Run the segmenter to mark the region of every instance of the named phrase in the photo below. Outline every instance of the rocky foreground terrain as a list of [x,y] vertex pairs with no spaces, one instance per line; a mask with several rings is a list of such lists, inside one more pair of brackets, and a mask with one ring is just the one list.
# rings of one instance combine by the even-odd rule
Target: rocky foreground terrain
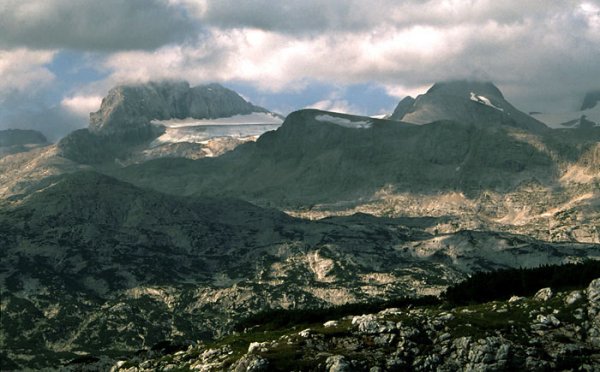
[[187,346],[163,344],[132,358],[119,361],[95,358],[81,359],[72,369],[99,368],[114,371],[198,370],[203,371],[281,371],[302,370],[339,372],[344,371],[398,371],[403,370],[426,371],[507,371],[522,370],[535,371],[558,370],[593,371],[600,369],[600,279],[595,279],[584,289],[556,293],[550,288],[543,288],[530,298],[514,296],[507,300],[457,307],[438,307],[388,308],[377,313],[348,316],[316,324],[302,324],[286,329],[263,331],[259,329],[233,335],[216,343],[193,343]]

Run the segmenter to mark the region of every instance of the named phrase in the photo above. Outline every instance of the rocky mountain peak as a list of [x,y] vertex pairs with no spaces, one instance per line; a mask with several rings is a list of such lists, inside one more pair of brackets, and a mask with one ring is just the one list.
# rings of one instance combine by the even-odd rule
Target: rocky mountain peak
[[149,126],[152,120],[184,119],[188,118],[201,119],[211,119],[255,112],[268,112],[266,109],[253,105],[245,100],[235,92],[215,83],[193,87],[183,81],[164,81],[133,85],[124,85],[113,88],[103,100],[99,111],[90,114],[90,131],[99,134],[112,134],[126,131],[137,130]]
[[596,107],[600,101],[600,90],[595,90],[597,91],[592,91],[587,93],[585,97],[582,105],[581,108],[582,111]]
[[507,101],[500,90],[491,82],[459,80],[435,83],[426,93],[418,96],[408,108],[409,100],[397,109],[400,113],[404,112],[403,116],[396,115],[393,119],[416,124],[425,124],[442,120],[450,120],[469,125],[498,126],[511,126],[535,132],[544,131],[546,126],[530,116],[518,110]]
[[[69,159],[88,164],[94,164],[128,158],[136,151],[143,151],[143,146],[148,146],[167,131],[167,127],[155,121],[182,120],[189,119],[196,120],[228,118],[239,115],[261,114],[276,115],[261,107],[252,104],[233,91],[215,83],[193,87],[185,81],[163,81],[139,84],[115,86],[103,100],[99,111],[90,114],[89,128],[73,132],[61,140],[58,145],[63,156]],[[190,144],[185,144],[186,148],[190,148]],[[195,149],[200,147],[191,145]]]

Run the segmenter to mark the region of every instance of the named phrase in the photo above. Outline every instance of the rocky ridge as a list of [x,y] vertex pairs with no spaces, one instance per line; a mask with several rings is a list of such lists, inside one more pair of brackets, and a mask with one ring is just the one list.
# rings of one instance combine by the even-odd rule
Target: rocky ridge
[[215,344],[192,344],[173,352],[158,348],[123,361],[97,360],[98,365],[112,366],[111,371],[125,371],[130,372],[177,369],[208,371],[267,371],[308,370],[337,372],[344,371],[387,371],[392,370],[447,371],[573,370],[592,371],[600,368],[600,279],[595,279],[586,289],[555,293],[551,288],[543,288],[535,296],[528,298],[514,296],[506,301],[497,301],[476,305],[448,308],[423,307],[409,308],[390,308],[377,313],[351,316],[330,320],[322,324],[305,324],[300,327],[262,332],[258,330],[236,335]]
[[[197,161],[161,160],[119,170],[111,174],[127,181],[169,193],[188,195],[196,193],[206,195],[239,197],[260,205],[275,206],[297,216],[312,218],[361,212],[384,216],[455,216],[455,230],[476,228],[534,234],[537,238],[556,241],[566,240],[600,242],[598,204],[600,196],[598,144],[600,140],[600,128],[565,132],[548,130],[541,134],[507,126],[483,126],[444,121],[420,125],[312,110],[302,110],[291,114],[277,131],[265,134],[255,143],[249,143],[219,158]],[[363,128],[344,127],[322,118],[336,118],[348,123],[370,123]]]

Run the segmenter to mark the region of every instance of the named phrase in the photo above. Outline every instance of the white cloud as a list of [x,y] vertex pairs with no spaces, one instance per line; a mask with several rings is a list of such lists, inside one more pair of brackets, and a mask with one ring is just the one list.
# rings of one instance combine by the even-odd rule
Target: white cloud
[[103,97],[95,95],[90,96],[80,95],[79,96],[65,97],[61,102],[62,107],[79,116],[88,117],[91,112],[96,112],[100,107]]
[[84,50],[103,50],[152,49],[193,36],[199,30],[199,25],[192,22],[181,7],[171,4],[166,0],[111,0],[93,1],[71,0],[1,0],[0,5],[0,47],[24,46],[36,49],[61,48]]
[[347,101],[342,99],[326,99],[313,103],[305,108],[311,108],[325,111],[329,111],[342,113],[355,114],[364,114],[361,113]]
[[316,34],[326,31],[342,31],[361,32],[381,26],[394,25],[400,27],[408,27],[416,25],[457,25],[480,20],[511,24],[520,22],[530,17],[544,18],[546,14],[551,14],[573,4],[562,0],[531,0],[527,1],[513,0],[500,1],[488,0],[405,0],[401,1],[393,0],[287,0],[282,4],[274,5],[271,0],[248,0],[241,2],[237,0],[169,0],[170,2],[185,6],[199,19],[207,24],[225,29],[238,28],[253,28],[290,34]]
[[3,96],[14,91],[25,92],[30,89],[37,90],[53,81],[55,77],[53,73],[47,69],[44,65],[51,62],[55,53],[51,51],[34,51],[23,48],[12,50],[0,50],[0,88],[0,102]]
[[[384,87],[389,94],[399,98],[420,93],[435,81],[460,78],[494,80],[511,100],[521,101],[521,107],[542,110],[563,104],[563,95],[575,95],[598,86],[600,71],[600,6],[597,1],[533,0],[529,1],[455,0],[370,0],[290,0],[275,4],[269,0],[219,0],[153,0],[141,6],[143,0],[108,0],[100,2],[86,2],[63,0],[4,0],[0,5],[0,44],[58,47],[85,50],[120,50],[98,56],[97,68],[108,75],[107,79],[70,91],[62,106],[82,113],[93,106],[91,97],[104,95],[111,86],[121,83],[165,79],[184,79],[196,84],[214,81],[247,83],[261,90],[272,92],[299,91],[316,82],[336,87],[367,83]],[[11,82],[0,85],[29,86],[27,81],[52,81],[52,75],[41,62],[31,64],[19,73],[3,74]],[[356,109],[341,95],[314,102],[319,108],[347,111]]]

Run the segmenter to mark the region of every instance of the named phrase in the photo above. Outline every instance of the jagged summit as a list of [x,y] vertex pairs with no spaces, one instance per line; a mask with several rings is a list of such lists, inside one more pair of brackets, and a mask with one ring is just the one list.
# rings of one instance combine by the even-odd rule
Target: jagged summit
[[452,120],[466,124],[490,126],[488,125],[506,125],[537,132],[547,129],[542,123],[515,108],[505,99],[501,91],[491,82],[459,80],[452,81],[435,83],[425,94],[419,95],[408,108],[410,100],[401,103],[396,110],[393,119],[416,124],[424,124],[441,120]]
[[595,90],[597,91],[592,91],[587,93],[585,97],[580,110],[582,111],[596,107],[600,101],[600,90]]
[[189,83],[181,81],[176,82],[166,81],[134,85],[124,85],[113,88],[103,100],[100,110],[90,114],[90,131],[101,134],[109,134],[148,126],[152,120],[184,119],[188,118],[201,119],[209,119],[225,117],[241,114],[249,114],[255,112],[268,112],[268,110],[250,103],[245,100],[235,92],[215,83],[193,87],[190,87]]

